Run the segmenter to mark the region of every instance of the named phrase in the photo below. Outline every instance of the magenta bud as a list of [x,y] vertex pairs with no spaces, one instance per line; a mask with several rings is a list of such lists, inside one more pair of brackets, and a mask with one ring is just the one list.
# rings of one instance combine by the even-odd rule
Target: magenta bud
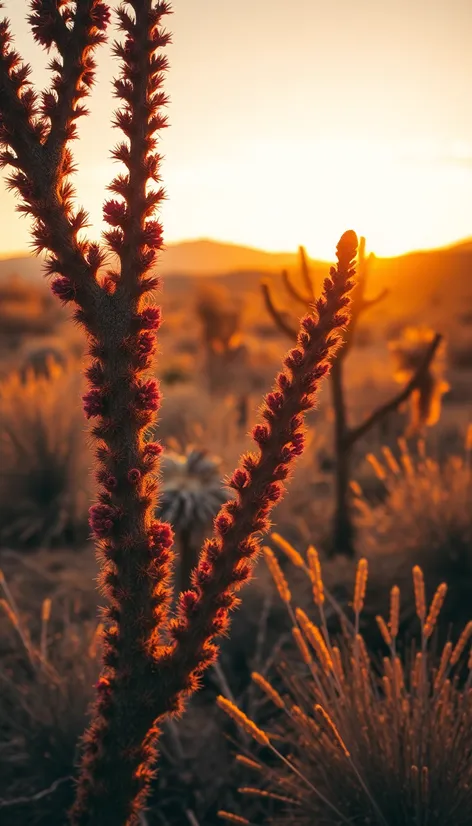
[[74,300],[76,293],[75,288],[69,278],[61,276],[54,279],[51,285],[51,289],[54,295],[56,295],[64,304]]
[[116,515],[116,510],[111,506],[100,503],[92,506],[89,510],[89,524],[95,534],[98,538],[105,538],[109,536],[113,528]]
[[279,411],[283,405],[284,398],[281,392],[274,391],[267,394],[265,401],[270,410],[275,413]]
[[163,546],[170,547],[173,541],[174,537],[172,528],[168,523],[155,521],[151,526],[149,533],[151,543],[154,547]]
[[103,415],[104,411],[104,401],[102,391],[98,389],[92,389],[82,397],[84,410],[85,414],[88,419],[94,417]]
[[194,611],[198,603],[199,599],[198,594],[193,590],[187,590],[181,594],[179,599],[180,607],[184,614],[188,616],[190,614]]
[[305,315],[301,321],[301,325],[308,334],[313,334],[317,328],[318,325],[317,320],[313,315]]
[[157,306],[148,306],[140,313],[138,317],[140,321],[143,328],[151,330],[157,330],[160,326],[162,317],[161,308]]
[[298,348],[292,348],[289,352],[285,359],[285,364],[291,368],[300,366],[303,362],[304,354],[302,350]]
[[126,220],[127,216],[127,207],[126,203],[115,200],[108,200],[103,207],[103,217],[106,222],[112,226],[117,227],[121,227]]
[[138,385],[136,393],[136,406],[139,411],[155,411],[159,408],[160,400],[160,396],[159,387],[157,381],[153,379],[150,379]]
[[129,483],[133,485],[134,485],[138,484],[141,478],[141,473],[138,468],[133,468],[128,471],[127,478]]
[[223,511],[216,516],[214,522],[215,528],[222,534],[226,534],[233,524],[233,519],[228,514]]
[[234,472],[230,480],[229,485],[235,489],[240,491],[248,483],[249,479],[248,473],[244,470],[238,467]]
[[277,382],[281,390],[284,391],[291,387],[291,381],[289,377],[286,373],[282,372],[278,374],[277,378]]
[[150,220],[146,223],[142,233],[142,243],[150,247],[157,248],[161,246],[163,239],[163,233],[162,226],[159,221]]
[[253,438],[259,445],[263,445],[268,441],[270,434],[269,428],[262,424],[258,424],[254,426],[252,433]]

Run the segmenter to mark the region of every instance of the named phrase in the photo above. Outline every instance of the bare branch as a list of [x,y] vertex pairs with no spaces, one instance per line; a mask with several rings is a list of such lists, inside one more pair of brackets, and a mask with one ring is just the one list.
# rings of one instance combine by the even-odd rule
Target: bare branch
[[301,268],[302,276],[310,296],[310,300],[313,301],[315,297],[315,294],[313,282],[310,276],[308,262],[305,249],[302,245],[299,248],[299,253],[301,264]]
[[419,385],[424,375],[427,371],[442,340],[442,335],[437,333],[430,345],[422,363],[414,375],[402,390],[388,402],[378,408],[371,414],[358,426],[349,430],[346,437],[345,446],[350,448],[354,444],[377,423],[390,413],[397,409],[400,405],[408,399],[413,392]]
[[285,268],[282,272],[282,279],[287,292],[307,310],[311,300],[310,296],[306,296],[301,293],[293,283],[290,278],[287,270]]
[[267,309],[278,327],[283,332],[290,338],[296,342],[298,331],[291,327],[291,326],[283,317],[280,311],[274,305],[268,282],[262,282],[261,287]]
[[390,290],[388,288],[384,288],[375,298],[364,300],[359,310],[359,314],[369,310],[383,301],[390,294]]
[[58,787],[64,783],[73,780],[71,775],[56,779],[49,787],[31,796],[23,796],[10,799],[11,800],[0,799],[0,808],[4,808],[14,806],[32,803],[36,802],[53,793]]

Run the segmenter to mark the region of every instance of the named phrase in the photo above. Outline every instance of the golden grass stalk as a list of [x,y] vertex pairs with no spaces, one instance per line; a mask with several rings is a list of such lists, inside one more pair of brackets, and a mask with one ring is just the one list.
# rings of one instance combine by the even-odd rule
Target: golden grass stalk
[[420,567],[417,564],[413,569],[413,579],[416,610],[417,614],[422,624],[423,624],[426,616],[426,601],[424,579],[423,573]]
[[284,553],[294,566],[301,568],[305,568],[305,561],[299,552],[286,540],[279,534],[275,532],[271,533],[272,540],[277,546]]
[[286,579],[274,554],[268,546],[264,546],[263,551],[267,565],[271,574],[281,599],[286,603],[290,603],[291,599],[291,593]]
[[333,670],[333,663],[330,653],[322,636],[317,626],[312,623],[302,609],[297,608],[295,614],[305,636],[315,651],[319,661],[326,674]]
[[430,608],[424,627],[424,635],[427,640],[432,634],[447,593],[447,587],[446,583],[441,583],[438,587],[432,601]]
[[368,563],[367,559],[363,558],[359,560],[357,568],[354,593],[353,608],[356,615],[360,614],[363,608],[366,590],[368,574]]
[[233,703],[222,695],[217,696],[217,704],[226,714],[232,718],[235,723],[261,745],[270,747],[270,741],[268,735],[251,720]]
[[307,552],[308,563],[313,586],[313,595],[314,601],[320,608],[324,603],[325,599],[323,582],[321,572],[321,567],[318,553],[314,547],[315,546],[310,545]]
[[399,629],[400,607],[400,588],[396,585],[392,587],[390,597],[390,611],[389,630],[393,641],[398,634]]
[[223,810],[219,810],[217,814],[219,818],[227,822],[239,824],[246,826],[251,822],[243,817]]
[[257,672],[253,672],[251,676],[254,682],[270,699],[275,706],[281,709],[285,709],[285,703],[280,695],[265,678],[261,674]]

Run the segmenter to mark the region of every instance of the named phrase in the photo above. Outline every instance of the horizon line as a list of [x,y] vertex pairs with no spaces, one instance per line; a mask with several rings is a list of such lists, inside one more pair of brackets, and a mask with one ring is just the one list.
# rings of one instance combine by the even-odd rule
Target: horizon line
[[[228,246],[252,251],[256,253],[262,253],[270,256],[293,255],[298,253],[299,245],[296,250],[269,250],[249,244],[215,238],[208,236],[199,236],[170,241],[158,252],[165,252],[167,248],[198,243],[209,243],[218,246]],[[421,253],[445,251],[468,242],[472,244],[472,236],[467,236],[433,247],[413,248],[394,255],[379,255],[372,251],[377,259],[395,259],[408,255]],[[19,258],[26,258],[30,259],[41,258],[42,254],[38,255],[23,249],[4,253],[0,252],[0,261],[6,261]],[[308,255],[310,260],[322,263],[331,263],[332,259]]]

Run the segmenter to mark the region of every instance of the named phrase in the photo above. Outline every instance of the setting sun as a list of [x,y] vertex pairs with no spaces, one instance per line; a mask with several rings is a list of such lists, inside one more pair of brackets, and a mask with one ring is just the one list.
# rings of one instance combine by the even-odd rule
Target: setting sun
[[[292,251],[303,243],[312,257],[330,260],[339,234],[347,225],[366,236],[369,248],[382,257],[412,250],[442,246],[472,234],[472,215],[469,208],[472,185],[472,117],[468,105],[472,60],[468,39],[472,18],[470,0],[443,2],[400,0],[392,11],[386,4],[337,0],[329,3],[292,0],[289,12],[280,0],[239,6],[206,0],[204,21],[194,2],[180,0],[172,16],[173,44],[169,47],[169,127],[159,140],[167,199],[161,210],[167,244],[188,239],[207,238],[274,251]],[[79,123],[80,140],[73,147],[79,171],[75,179],[80,200],[89,213],[92,231],[98,239],[103,228],[102,207],[107,185],[118,169],[110,160],[109,148],[118,138],[111,125],[115,103],[109,93],[114,71],[109,44],[102,49],[102,70],[91,105],[91,117]],[[14,198],[2,187],[0,194],[1,227],[0,254],[27,249],[29,225],[13,214]],[[37,85],[48,83],[47,58],[29,42],[23,3],[9,1],[4,5],[17,33],[17,42],[33,65]]]

